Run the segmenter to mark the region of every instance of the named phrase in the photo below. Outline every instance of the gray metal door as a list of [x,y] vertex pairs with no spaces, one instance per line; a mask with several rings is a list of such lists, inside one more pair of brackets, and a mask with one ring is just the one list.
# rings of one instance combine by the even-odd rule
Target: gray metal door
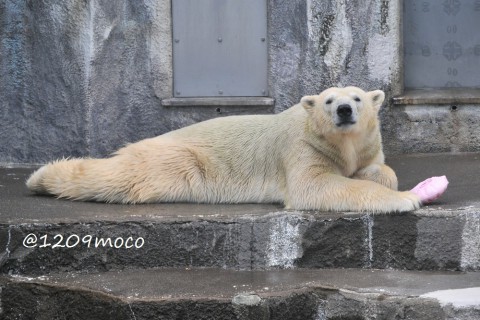
[[176,97],[227,96],[264,96],[268,95],[267,76],[268,57],[267,52],[267,7],[266,0],[172,0],[173,26],[173,50],[174,92]]
[[404,0],[404,53],[405,87],[410,88],[416,88],[469,87],[480,88],[480,0],[427,0],[423,1],[411,0]]

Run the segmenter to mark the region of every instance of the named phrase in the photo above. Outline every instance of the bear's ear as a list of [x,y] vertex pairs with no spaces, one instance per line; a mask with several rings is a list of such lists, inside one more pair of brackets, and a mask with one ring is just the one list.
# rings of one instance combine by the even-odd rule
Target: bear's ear
[[385,97],[385,93],[381,90],[377,90],[369,92],[368,93],[368,94],[371,100],[372,104],[373,107],[378,111],[382,105],[384,101]]
[[307,112],[312,112],[313,109],[315,105],[315,96],[304,96],[301,100],[301,104]]

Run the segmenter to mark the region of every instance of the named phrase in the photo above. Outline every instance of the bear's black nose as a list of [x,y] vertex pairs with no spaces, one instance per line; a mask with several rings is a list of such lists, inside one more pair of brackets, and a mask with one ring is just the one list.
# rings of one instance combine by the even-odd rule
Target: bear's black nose
[[341,118],[349,118],[352,114],[352,109],[350,105],[348,104],[341,104],[343,105],[339,105],[337,109],[337,115]]

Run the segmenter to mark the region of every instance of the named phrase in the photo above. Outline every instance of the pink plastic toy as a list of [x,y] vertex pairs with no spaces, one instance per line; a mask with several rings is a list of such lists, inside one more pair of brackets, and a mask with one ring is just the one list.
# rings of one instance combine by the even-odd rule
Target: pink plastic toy
[[423,204],[430,203],[438,198],[444,193],[447,188],[449,182],[445,176],[441,176],[439,177],[432,177],[423,181],[414,187],[411,191],[420,197]]

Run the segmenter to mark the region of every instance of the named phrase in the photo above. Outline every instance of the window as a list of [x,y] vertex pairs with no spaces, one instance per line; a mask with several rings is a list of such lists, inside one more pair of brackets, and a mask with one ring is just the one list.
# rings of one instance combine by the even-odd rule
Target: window
[[268,60],[267,49],[267,5],[265,0],[172,0],[173,28],[173,61],[174,97],[256,97],[268,95],[267,71]]
[[404,12],[403,16],[404,32],[404,84],[406,89],[437,88],[480,88],[480,0],[432,0],[428,1],[404,0]]

